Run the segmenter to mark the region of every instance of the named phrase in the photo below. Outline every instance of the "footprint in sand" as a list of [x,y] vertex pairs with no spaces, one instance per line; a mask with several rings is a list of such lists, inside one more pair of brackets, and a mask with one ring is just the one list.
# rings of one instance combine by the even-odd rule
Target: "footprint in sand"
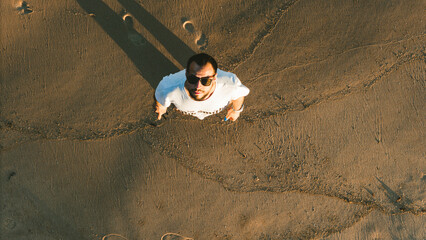
[[193,238],[184,237],[184,236],[174,233],[167,233],[163,235],[160,240],[193,240]]
[[185,30],[191,34],[195,34],[196,35],[195,42],[200,50],[204,50],[206,49],[208,44],[208,40],[205,34],[200,31],[196,31],[196,29],[193,22],[189,20],[186,18],[182,18],[182,26]]
[[123,20],[127,29],[128,38],[132,44],[138,47],[140,47],[146,44],[146,40],[134,29],[133,24],[134,26],[133,18],[130,14],[126,14],[123,16]]
[[29,6],[27,2],[23,1],[17,4],[16,8],[18,11],[20,15],[25,15],[33,12],[33,11]]
[[104,236],[103,236],[102,240],[129,240],[123,236],[119,234],[110,233],[112,234],[108,234]]

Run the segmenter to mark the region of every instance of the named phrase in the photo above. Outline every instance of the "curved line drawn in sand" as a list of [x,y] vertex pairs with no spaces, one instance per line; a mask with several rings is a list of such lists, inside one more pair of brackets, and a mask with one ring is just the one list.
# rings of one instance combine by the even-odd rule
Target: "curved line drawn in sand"
[[160,240],[193,240],[193,238],[191,238],[185,237],[179,234],[175,233],[165,233],[161,238]]
[[146,40],[135,30],[133,26],[134,24],[133,17],[129,14],[125,13],[122,17],[127,30],[128,38],[132,44],[138,47],[140,47],[146,44]]
[[[402,43],[416,38],[420,38],[425,36],[425,34],[421,34],[419,35],[418,35],[406,38],[393,39],[388,41],[380,42],[373,43],[360,46],[353,48],[348,49],[338,53],[331,55],[328,56],[322,59],[307,62],[299,64],[292,65],[278,70],[276,71],[272,71],[265,73],[261,73],[245,81],[250,82],[255,81],[260,79],[261,78],[271,76],[275,74],[287,71],[292,69],[305,67],[311,65],[324,62],[335,57],[350,53],[357,50],[362,49],[373,47],[382,47],[398,43]],[[235,67],[238,68],[242,63]]]
[[[157,124],[153,123],[152,116],[137,122],[121,123],[119,127],[110,129],[104,132],[93,132],[90,134],[86,134],[79,130],[63,126],[60,127],[65,128],[61,135],[53,134],[46,130],[38,127],[24,126],[20,126],[8,119],[0,118],[0,127],[21,133],[31,137],[29,141],[40,138],[45,139],[66,139],[89,140],[97,140],[131,133],[138,130],[146,130],[151,128],[155,128]],[[241,120],[252,122],[261,119],[267,119],[275,115],[283,114],[296,111],[302,111],[312,106],[317,105],[325,101],[344,97],[350,94],[358,92],[369,88],[382,79],[390,74],[397,69],[406,64],[416,60],[423,60],[424,58],[422,53],[418,53],[413,56],[405,56],[389,67],[379,72],[369,80],[359,86],[354,86],[349,89],[345,89],[332,93],[326,95],[309,103],[304,103],[305,107],[301,109],[296,106],[291,106],[278,110],[265,113],[261,115],[255,114],[252,116],[242,116]],[[75,136],[63,135],[66,129],[75,131],[77,133]],[[11,148],[0,148],[0,151],[8,150]]]
[[284,14],[284,13],[288,12],[289,8],[296,4],[299,0],[294,0],[296,1],[291,1],[278,8],[278,10],[274,13],[272,17],[267,19],[266,25],[262,31],[258,34],[254,40],[247,49],[240,54],[240,57],[236,57],[235,59],[241,59],[230,63],[230,68],[234,71],[245,62],[251,58],[254,54],[257,49],[265,39],[269,37],[274,31],[281,20]]
[[[285,105],[279,110],[270,111],[262,114],[262,118],[267,118],[274,115],[283,114],[288,113],[286,112],[302,111],[306,109],[311,106],[317,105],[323,102],[331,100],[341,99],[351,94],[359,92],[370,88],[380,80],[389,75],[395,71],[402,66],[417,60],[424,60],[424,56],[422,52],[408,52],[405,54],[400,56],[398,60],[393,64],[387,68],[379,70],[374,76],[367,81],[348,87],[329,93],[318,98],[311,99],[309,102],[298,101],[304,107],[300,109],[299,105]],[[292,69],[319,63],[323,62],[328,60],[330,58],[326,58],[326,59],[305,64],[292,66],[282,69],[278,71],[260,75],[260,76],[249,79],[245,82],[252,82],[271,75],[282,72]],[[246,115],[241,118],[248,121],[254,121],[258,119],[257,115],[260,113],[256,113],[252,115],[257,116],[255,117]],[[278,100],[282,100],[280,96],[276,96],[275,99]]]
[[20,15],[25,15],[33,12],[33,10],[31,9],[26,1],[23,1],[19,3],[18,4],[16,7],[16,11],[17,9]]
[[186,19],[188,18],[182,18],[182,26],[187,32],[191,34],[196,34],[195,43],[197,45],[200,50],[206,50],[208,45],[208,39],[204,33],[200,31],[196,31],[196,29],[193,22],[189,20]]

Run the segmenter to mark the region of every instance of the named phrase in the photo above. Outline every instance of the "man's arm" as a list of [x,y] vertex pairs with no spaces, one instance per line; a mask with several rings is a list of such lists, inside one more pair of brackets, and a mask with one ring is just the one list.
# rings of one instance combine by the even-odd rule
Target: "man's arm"
[[231,106],[228,110],[226,117],[226,119],[234,121],[236,121],[239,116],[241,111],[242,111],[244,99],[244,97],[241,97],[235,100],[231,100]]
[[155,112],[159,114],[158,115],[157,119],[160,120],[161,120],[162,115],[165,113],[166,113],[167,109],[168,108],[162,105],[157,101],[155,101]]
[[159,102],[160,100],[163,104],[167,105],[169,104],[167,98],[167,92],[169,91],[165,91],[165,87],[167,84],[166,80],[164,77],[160,82],[155,91],[154,98],[154,105],[155,113],[159,114],[158,115],[156,119],[161,120],[162,115],[166,113],[167,109],[167,107],[163,105]]

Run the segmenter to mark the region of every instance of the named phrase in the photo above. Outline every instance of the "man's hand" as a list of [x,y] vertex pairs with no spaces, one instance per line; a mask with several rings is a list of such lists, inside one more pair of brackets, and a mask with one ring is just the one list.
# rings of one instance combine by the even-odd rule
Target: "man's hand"
[[225,118],[225,120],[229,120],[236,121],[238,118],[241,112],[243,107],[244,97],[240,97],[240,98],[231,101],[231,107],[228,109],[227,114]]
[[165,107],[162,105],[157,101],[156,102],[155,107],[155,111],[158,115],[157,119],[160,120],[161,120],[162,115],[165,113],[166,113],[167,109],[167,107]]
[[240,114],[240,112],[233,111],[235,110],[231,107],[232,108],[229,108],[227,112],[226,119],[229,120],[236,121],[238,118]]

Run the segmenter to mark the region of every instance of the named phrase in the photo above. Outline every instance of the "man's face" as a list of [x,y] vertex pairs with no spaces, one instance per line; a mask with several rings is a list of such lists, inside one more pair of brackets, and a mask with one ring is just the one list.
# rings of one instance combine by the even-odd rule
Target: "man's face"
[[189,69],[187,71],[187,75],[191,75],[191,74],[199,78],[208,77],[214,78],[213,79],[213,80],[209,86],[206,86],[202,85],[201,81],[198,81],[194,84],[189,83],[188,80],[185,83],[185,87],[188,91],[191,96],[194,100],[201,101],[205,100],[210,96],[213,91],[216,84],[216,74],[213,67],[209,62],[205,66],[201,67],[196,63],[192,62],[190,65]]

